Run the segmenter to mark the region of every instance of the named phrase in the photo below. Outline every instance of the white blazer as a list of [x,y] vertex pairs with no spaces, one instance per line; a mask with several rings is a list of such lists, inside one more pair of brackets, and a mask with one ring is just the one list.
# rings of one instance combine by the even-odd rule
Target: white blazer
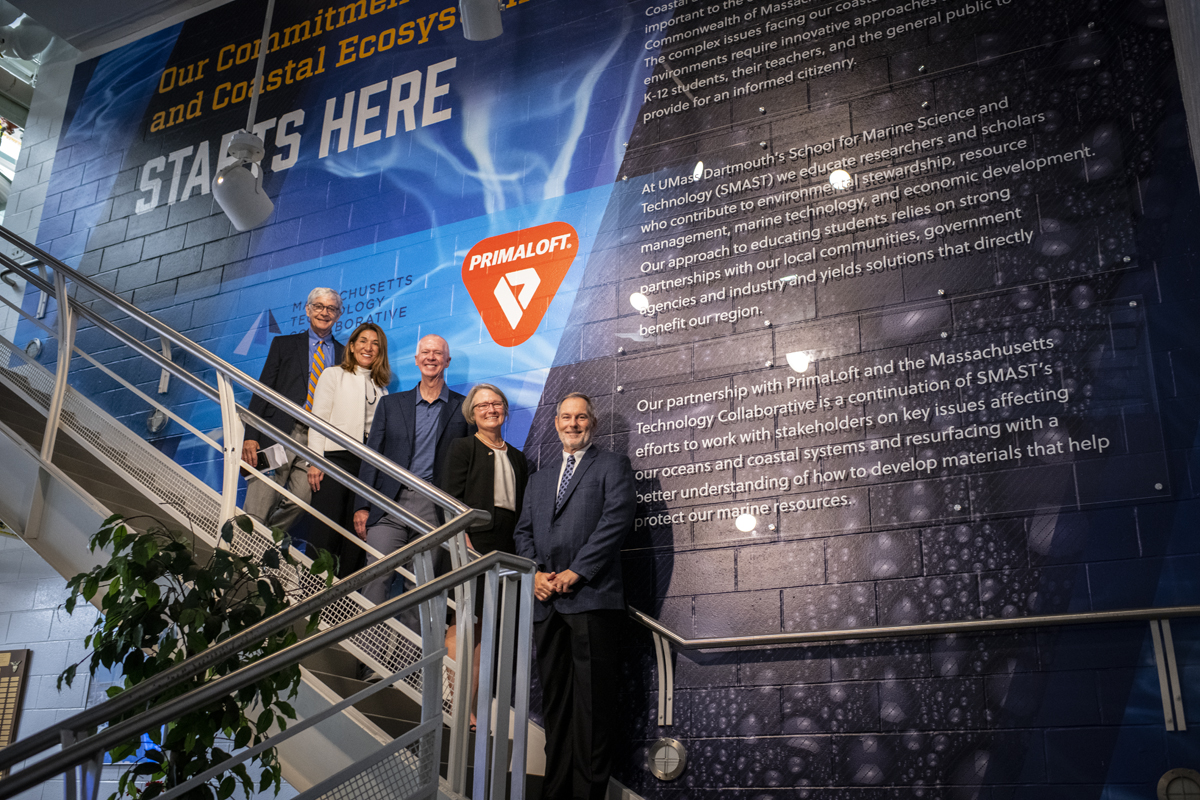
[[[369,368],[358,367],[355,373],[349,373],[338,364],[325,369],[321,374],[314,392],[312,413],[328,422],[357,441],[363,441],[365,435],[367,395],[371,382]],[[327,452],[346,449],[314,429],[309,429],[308,446],[315,452],[323,454]],[[380,399],[388,393],[386,387],[375,387]]]

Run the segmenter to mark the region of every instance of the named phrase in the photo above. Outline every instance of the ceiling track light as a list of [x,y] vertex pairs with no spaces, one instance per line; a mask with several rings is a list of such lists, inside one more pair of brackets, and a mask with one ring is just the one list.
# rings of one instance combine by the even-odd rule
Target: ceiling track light
[[500,10],[502,4],[497,0],[460,0],[459,5],[462,24],[465,38],[470,41],[486,41],[500,36],[503,32]]
[[256,227],[266,221],[273,211],[273,203],[262,188],[263,170],[261,163],[265,153],[263,142],[259,137],[246,131],[238,131],[231,137],[227,153],[236,160],[218,172],[212,186],[213,197],[238,231],[246,231]]

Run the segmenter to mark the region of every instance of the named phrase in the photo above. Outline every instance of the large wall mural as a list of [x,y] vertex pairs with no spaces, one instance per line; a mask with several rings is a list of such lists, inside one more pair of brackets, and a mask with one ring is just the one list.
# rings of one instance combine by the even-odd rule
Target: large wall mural
[[[441,333],[452,344],[451,384],[499,383],[515,403],[508,436],[538,462],[559,452],[550,421],[554,401],[569,389],[591,393],[601,407],[600,445],[629,454],[638,477],[638,526],[625,548],[629,601],[684,636],[698,638],[1198,603],[1200,556],[1192,465],[1200,419],[1196,316],[1198,196],[1166,14],[1159,0],[688,0],[588,3],[509,0],[499,40],[465,42],[458,7],[443,0],[364,0],[346,5],[289,3],[277,9],[255,129],[267,142],[264,183],[277,209],[264,227],[238,234],[208,191],[230,135],[245,124],[258,28],[229,34],[227,5],[78,66],[39,234],[39,244],[256,375],[272,334],[303,328],[302,298],[313,285],[339,288],[346,307],[342,331],[370,318],[387,328],[400,386],[416,380],[410,350],[422,334]],[[1149,631],[1145,624],[677,655],[674,726],[655,725],[656,679],[647,635],[630,635],[622,781],[644,796],[857,797],[1148,797],[1167,768],[1200,766],[1197,734],[1165,729]],[[1199,720],[1200,627],[1174,622],[1186,709]],[[660,784],[644,767],[649,742],[668,734],[686,743],[692,759],[679,780]],[[169,429],[159,443],[214,483],[218,470],[184,435]],[[138,424],[146,410],[101,391],[99,401]],[[211,406],[194,404],[194,423],[219,428]],[[260,19],[266,3],[236,2],[241,18]]]

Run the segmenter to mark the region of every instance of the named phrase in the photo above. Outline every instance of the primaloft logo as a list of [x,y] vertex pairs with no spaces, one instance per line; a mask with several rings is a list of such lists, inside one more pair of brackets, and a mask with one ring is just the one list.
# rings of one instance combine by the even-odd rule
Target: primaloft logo
[[573,227],[565,222],[553,222],[488,238],[477,243],[464,259],[462,271],[463,281],[493,340],[501,346],[512,347],[527,341],[537,329],[572,263],[578,250],[578,236]]

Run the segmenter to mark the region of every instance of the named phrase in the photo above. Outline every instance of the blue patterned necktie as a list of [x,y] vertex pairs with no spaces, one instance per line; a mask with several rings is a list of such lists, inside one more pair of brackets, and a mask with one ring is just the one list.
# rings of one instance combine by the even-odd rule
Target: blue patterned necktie
[[572,477],[575,463],[574,455],[570,454],[567,459],[557,494],[555,511],[560,510],[566,495],[568,486]]

